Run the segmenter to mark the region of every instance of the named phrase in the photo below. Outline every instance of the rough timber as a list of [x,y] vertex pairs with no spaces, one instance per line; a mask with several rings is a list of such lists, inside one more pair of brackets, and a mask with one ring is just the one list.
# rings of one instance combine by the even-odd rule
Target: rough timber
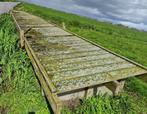
[[22,47],[24,45],[31,60],[39,80],[44,91],[47,97],[47,98],[51,105],[55,114],[59,114],[62,105],[61,100],[67,100],[78,97],[79,98],[85,97],[98,94],[98,89],[103,91],[107,88],[111,90],[112,87],[115,86],[114,92],[112,93],[117,94],[123,87],[124,83],[124,79],[134,76],[140,76],[147,73],[147,69],[140,65],[114,53],[104,48],[82,38],[70,32],[68,32],[53,24],[49,23],[38,17],[32,15],[25,12],[19,11],[13,11],[12,16],[17,27],[20,33],[21,43]]

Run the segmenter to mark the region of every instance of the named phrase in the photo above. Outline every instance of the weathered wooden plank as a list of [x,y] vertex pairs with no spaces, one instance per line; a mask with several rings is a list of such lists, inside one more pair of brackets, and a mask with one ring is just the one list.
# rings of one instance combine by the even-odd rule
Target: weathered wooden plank
[[120,70],[116,71],[109,72],[110,75],[115,77],[116,76],[120,78],[121,79],[126,78],[124,77],[128,77],[137,76],[141,74],[145,74],[147,72],[145,70],[137,66],[134,66],[136,67],[132,70],[133,69],[129,70],[131,69],[127,69],[119,71]]
[[47,60],[45,59],[49,60],[51,57],[51,61],[52,59],[55,60],[62,60],[75,58],[92,56],[97,55],[97,56],[105,54],[109,54],[105,51],[101,50],[93,50],[95,51],[90,51],[84,52],[86,51],[82,52],[78,52],[70,53],[65,54],[67,53],[60,55],[59,53],[57,57],[57,55],[52,55],[54,56],[49,55],[39,54],[37,53],[39,59],[40,57],[40,60]]
[[73,77],[65,80],[61,80],[54,82],[56,87],[58,88],[59,92],[60,93],[73,90],[73,87],[76,91],[76,89],[80,89],[86,87],[88,87],[101,84],[104,83],[105,83],[116,80],[123,79],[137,75],[143,72],[144,72],[144,70],[140,68],[136,67],[132,67],[130,68],[123,68],[118,70],[112,71],[114,72],[118,72],[115,74],[110,74],[110,71],[96,74],[90,75],[81,76],[77,77]]
[[[86,43],[74,40],[70,40],[72,41],[64,41],[56,43],[52,42],[49,42],[45,41],[47,42],[43,41],[42,42],[44,42],[44,44],[48,44],[47,43],[51,45],[49,46],[47,46],[43,45],[47,48],[50,48],[54,46],[55,48],[59,46],[60,45],[61,46],[67,45],[65,46],[72,47],[78,47],[76,46],[80,47],[80,45],[82,49],[83,46],[87,47],[85,46],[90,47],[91,47],[91,45]],[[39,47],[35,45],[37,44],[35,43],[41,43],[41,40],[40,41],[40,42],[37,41],[37,39],[34,39],[34,41],[30,41],[29,39],[29,44],[32,45],[32,47],[36,47],[35,46],[38,48]],[[63,45],[63,44],[64,44],[65,45]],[[34,46],[33,46],[33,45],[34,45]]]
[[[91,44],[84,41],[78,39],[70,38],[68,39],[67,37],[66,40],[64,36],[64,40],[62,37],[55,37],[51,39],[47,38],[33,38],[30,36],[29,35],[28,42],[32,45],[33,45],[37,42],[41,42],[39,41],[45,42],[46,45],[46,43],[51,44],[57,45],[61,44],[64,45],[62,44],[67,45],[85,45],[83,44],[87,45],[91,45]],[[71,35],[70,37],[72,37]]]
[[77,70],[78,69],[74,70],[70,70],[70,69],[67,71],[55,72],[51,71],[47,73],[50,75],[51,74],[53,75],[53,79],[51,80],[55,81],[58,80],[56,81],[61,80],[65,80],[70,78],[83,76],[87,75],[91,75],[92,76],[93,74],[105,72],[116,70],[120,71],[118,70],[120,69],[133,67],[135,66],[131,64],[126,62],[121,62],[119,63],[105,64],[106,65],[98,66],[90,67]]
[[[92,63],[94,60],[94,62],[98,61],[98,62],[109,58],[110,59],[116,59],[114,57],[110,57],[105,55],[102,55],[100,56],[99,57],[87,60],[77,61],[76,62],[72,61],[68,61],[64,62],[66,61],[59,62],[56,60],[46,61],[42,61],[43,66],[46,68],[46,72],[47,70],[50,74],[50,70],[51,71],[57,70],[56,71],[60,70],[64,69],[62,70],[66,70],[69,69],[67,70],[72,69],[70,70],[78,69],[78,67],[82,67],[80,68],[86,67],[86,68],[90,65],[85,63],[88,62]],[[70,67],[67,67],[68,66]]]
[[38,45],[33,46],[35,45],[31,46],[35,52],[36,53],[40,54],[38,53],[45,55],[43,54],[48,55],[52,55],[50,56],[54,55],[63,54],[76,53],[85,51],[89,51],[100,50],[100,48],[95,47],[85,48],[87,47],[83,48],[77,47],[71,48],[68,46],[64,46],[64,47],[61,45],[55,47],[57,48],[46,48],[46,46],[42,46],[40,45],[36,46]]
[[72,49],[83,48],[87,48],[85,47],[90,48],[95,48],[93,46],[87,43],[83,42],[78,42],[72,43],[72,42],[58,43],[48,42],[44,40],[40,40],[38,41],[37,39],[33,41],[29,41],[29,42],[32,46],[34,48],[39,48],[39,46],[43,46],[47,49],[58,49],[58,47],[61,51],[61,48],[64,49],[68,50],[67,49],[69,50]]
[[18,24],[21,25],[26,25],[24,24],[28,23],[28,25],[43,25],[44,23],[44,25],[48,23],[39,22],[39,24],[37,20],[36,21],[30,20],[25,20],[23,21],[18,21]]
[[104,59],[99,59],[91,61],[90,59],[90,61],[80,62],[69,64],[65,64],[64,62],[60,64],[59,65],[59,66],[56,65],[55,67],[53,63],[52,65],[50,64],[45,65],[46,71],[51,72],[49,73],[54,72],[59,72],[63,71],[61,72],[71,70],[76,70],[92,67],[106,65],[114,64],[115,63],[124,62],[124,60],[116,58],[112,57],[114,58],[104,58],[106,59],[102,58]]
[[53,58],[49,58],[48,60],[41,59],[43,60],[40,59],[41,62],[46,65],[48,63],[53,63],[51,62],[58,63],[59,65],[63,63],[63,64],[67,65],[65,64],[72,64],[76,63],[89,61],[101,59],[101,60],[107,58],[112,58],[116,57],[108,53],[104,53],[104,54],[101,53],[96,55],[90,56],[86,56],[74,58],[65,59],[57,60]]
[[[56,36],[69,35],[73,35],[69,33],[64,31],[65,30],[60,29],[57,27],[51,27],[49,28],[40,28],[42,29],[37,28],[33,28],[32,31],[33,32],[37,32],[43,34],[45,36],[53,36],[51,37]],[[31,32],[30,31],[30,33],[31,33]]]
[[34,24],[31,24],[27,25],[29,24],[25,25],[27,24],[23,24],[19,26],[23,29],[26,28],[41,28],[48,27],[52,27],[54,25],[48,24],[39,24],[41,25],[37,24],[38,25]]

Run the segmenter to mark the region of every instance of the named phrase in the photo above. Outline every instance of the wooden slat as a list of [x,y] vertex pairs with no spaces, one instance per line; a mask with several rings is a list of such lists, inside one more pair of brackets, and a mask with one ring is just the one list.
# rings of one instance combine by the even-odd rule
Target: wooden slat
[[67,59],[80,57],[89,56],[101,54],[105,54],[108,52],[101,50],[96,50],[88,51],[90,50],[86,51],[79,51],[71,53],[67,53],[52,55],[48,55],[37,53],[36,53],[40,58],[41,60],[42,57],[46,57],[45,58],[49,56],[52,58],[57,59],[55,60],[62,59]]
[[51,28],[40,28],[42,29],[37,28],[33,28],[32,31],[34,30],[35,31],[45,35],[46,36],[53,36],[51,37],[56,36],[60,36],[71,35],[73,35],[60,29],[56,27],[51,27],[53,28],[49,27]]
[[[60,45],[64,45],[62,44],[69,46],[81,46],[81,49],[83,45],[87,46],[91,46],[92,45],[88,43],[83,41],[72,39],[74,40],[70,40],[66,39],[68,40],[63,40],[59,38],[56,40],[49,40],[46,38],[34,38],[30,37],[29,36],[28,41],[31,45],[35,45],[36,42],[40,42],[40,41],[45,43],[43,44],[48,44],[46,43],[53,45],[58,45],[56,46]],[[56,36],[55,38],[57,38]]]
[[40,55],[36,54],[39,56],[37,57],[41,59],[39,60],[45,60],[43,59],[48,60],[58,60],[59,62],[64,60],[65,62],[66,59],[71,60],[69,59],[74,59],[83,57],[96,56],[107,54],[109,54],[105,51],[101,50],[96,50],[98,51],[85,52],[81,53],[77,52],[76,54],[76,52],[63,55],[54,56],[46,55]]
[[[61,80],[54,82],[56,87],[57,87],[59,91],[58,93],[62,93],[73,90],[74,87],[74,90],[79,89],[86,88],[84,87],[89,87],[93,86],[98,85],[109,82],[116,80],[124,79],[130,77],[132,77],[139,74],[144,72],[144,70],[140,68],[138,70],[138,67],[130,67],[132,68],[127,69],[129,68],[120,69],[119,72],[117,69],[116,72],[118,73],[114,74],[111,74],[110,76],[109,72],[94,74],[92,76],[88,75],[84,76],[71,78],[72,79]],[[130,73],[131,71],[131,75]],[[127,72],[127,76],[126,74]]]
[[54,74],[52,81],[53,79],[53,81],[64,80],[75,77],[79,77],[87,75],[92,76],[93,74],[106,72],[116,70],[120,71],[118,70],[120,69],[133,67],[135,66],[126,62],[119,62],[121,63],[106,64],[102,66],[89,67],[87,68],[76,70],[70,70],[69,68],[69,71],[53,72],[55,73],[49,72],[47,73],[50,74]]
[[43,64],[47,65],[47,63],[52,63],[52,62],[66,65],[67,64],[72,64],[76,63],[89,61],[101,59],[101,60],[107,58],[112,58],[116,57],[108,53],[104,53],[104,54],[101,53],[96,55],[91,56],[87,56],[74,58],[65,59],[61,60],[63,59],[59,60],[57,60],[53,58],[49,58],[48,60],[40,59],[40,60]]
[[24,28],[41,28],[48,27],[52,27],[52,25],[48,24],[43,24],[39,25],[38,23],[38,25],[34,24],[36,25],[30,24],[29,25],[23,24],[25,25],[21,25],[19,26],[23,29]]
[[124,62],[124,60],[116,58],[112,57],[114,58],[97,59],[97,60],[90,61],[92,60],[88,61],[75,63],[69,64],[64,64],[64,62],[58,65],[60,66],[57,66],[56,64],[56,66],[48,64],[44,66],[49,73],[54,72],[60,72],[72,70],[77,70],[87,68],[98,66],[108,65],[117,63]]
[[97,51],[95,50],[100,50],[100,49],[96,47],[84,48],[77,47],[73,48],[71,48],[67,46],[68,47],[64,46],[66,47],[59,46],[55,48],[45,48],[45,46],[38,45],[38,47],[36,44],[35,46],[31,46],[35,52],[35,53],[39,53],[45,55],[43,54],[48,55],[52,55],[50,56],[57,55],[61,54],[59,55],[63,54],[78,53],[86,51],[95,51],[93,50]]
[[[86,43],[78,43],[74,42],[76,43],[74,44],[68,42],[64,43],[55,43],[49,42],[42,40],[38,41],[37,38],[35,42],[35,40],[31,42],[29,42],[31,46],[35,49],[39,48],[39,46],[41,46],[45,48],[47,52],[48,51],[53,51],[50,49],[56,49],[61,50],[62,48],[62,51],[67,50],[69,50],[67,51],[79,49],[86,48],[95,48],[91,45]],[[98,49],[100,48],[94,47]]]

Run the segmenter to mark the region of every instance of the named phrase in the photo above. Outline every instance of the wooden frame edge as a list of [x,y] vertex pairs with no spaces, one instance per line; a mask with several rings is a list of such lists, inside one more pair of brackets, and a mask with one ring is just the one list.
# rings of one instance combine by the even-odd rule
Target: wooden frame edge
[[34,68],[37,78],[38,78],[41,85],[45,93],[46,97],[48,100],[51,106],[54,113],[56,114],[60,114],[62,106],[62,105],[61,101],[60,101],[55,93],[52,93],[48,87],[48,85],[47,85],[45,80],[42,75],[43,75],[37,65],[37,64],[34,59],[32,54],[31,53],[27,44],[25,44],[25,48],[31,61],[33,66],[34,66]]

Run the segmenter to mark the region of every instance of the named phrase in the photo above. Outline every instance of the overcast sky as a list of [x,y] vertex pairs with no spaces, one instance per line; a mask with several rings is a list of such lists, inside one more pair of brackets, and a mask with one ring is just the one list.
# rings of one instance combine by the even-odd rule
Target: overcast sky
[[137,28],[139,29],[143,29],[147,31],[147,0],[22,0],[29,2],[34,3],[48,7],[68,12],[70,12],[81,15],[86,16],[100,20],[110,21],[111,22]]

